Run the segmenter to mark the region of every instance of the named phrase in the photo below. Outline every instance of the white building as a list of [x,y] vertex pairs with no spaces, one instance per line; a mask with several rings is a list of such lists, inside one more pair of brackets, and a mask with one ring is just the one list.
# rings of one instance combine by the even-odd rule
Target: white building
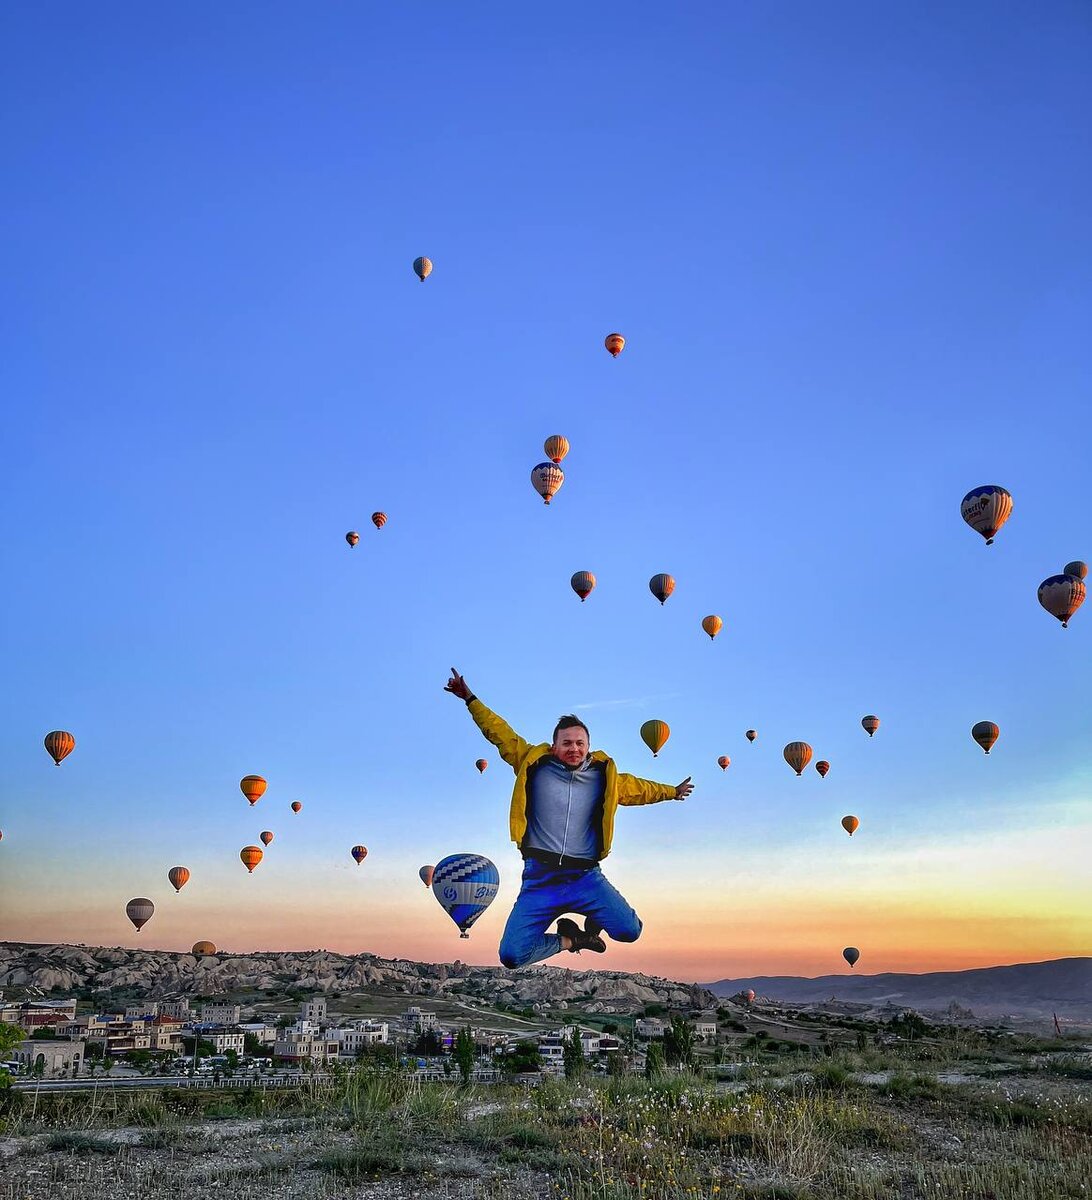
[[236,1025],[240,1022],[241,1006],[224,1003],[202,1004],[200,1018],[202,1023],[225,1025]]
[[325,1062],[339,1057],[340,1043],[334,1038],[311,1032],[302,1032],[295,1028],[279,1031],[274,1046],[274,1058],[298,1062],[309,1060],[316,1062]]
[[416,1032],[421,1033],[433,1031],[437,1028],[437,1017],[434,1012],[422,1010],[419,1006],[411,1006],[400,1016],[401,1023]]
[[340,1058],[355,1058],[363,1048],[388,1042],[388,1024],[380,1022],[358,1021],[350,1028],[344,1028],[330,1031],[329,1036],[338,1040],[340,1047]]
[[702,1019],[696,1019],[691,1023],[694,1037],[702,1041],[709,1042],[715,1042],[717,1035],[717,1024],[715,1019],[700,1018]]
[[81,1041],[57,1040],[27,1040],[17,1045],[11,1052],[13,1061],[21,1062],[28,1073],[39,1074],[46,1078],[78,1075],[85,1058],[85,1044]]
[[638,1018],[635,1023],[635,1030],[637,1037],[647,1040],[651,1039],[662,1038],[665,1032],[663,1022],[657,1018]]
[[193,1015],[190,1008],[190,1002],[188,997],[158,1001],[158,1014],[184,1022],[189,1021]]
[[224,1032],[206,1033],[203,1038],[214,1045],[216,1054],[224,1054],[231,1050],[240,1055],[244,1054],[245,1036],[242,1031],[222,1031]]
[[254,1036],[261,1046],[272,1045],[276,1042],[277,1031],[276,1027],[263,1023],[242,1023],[238,1027],[243,1033]]
[[327,1002],[324,996],[312,998],[301,1003],[300,1010],[300,1020],[311,1022],[320,1027],[327,1023]]

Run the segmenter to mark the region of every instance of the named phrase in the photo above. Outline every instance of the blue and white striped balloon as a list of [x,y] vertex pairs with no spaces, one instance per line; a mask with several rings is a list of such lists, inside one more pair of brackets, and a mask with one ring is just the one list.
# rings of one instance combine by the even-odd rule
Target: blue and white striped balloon
[[432,890],[436,898],[458,927],[462,938],[469,937],[467,931],[485,911],[496,896],[499,886],[499,873],[494,863],[482,855],[471,853],[458,853],[445,858],[435,866],[432,882]]

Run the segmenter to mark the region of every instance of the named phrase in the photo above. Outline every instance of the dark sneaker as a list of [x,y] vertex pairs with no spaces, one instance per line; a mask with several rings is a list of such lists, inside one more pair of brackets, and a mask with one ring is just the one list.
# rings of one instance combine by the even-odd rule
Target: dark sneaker
[[606,949],[605,943],[598,935],[598,928],[593,932],[586,927],[582,930],[571,918],[563,918],[558,921],[557,933],[571,940],[570,952],[578,953],[582,950],[587,950],[597,953],[603,953]]

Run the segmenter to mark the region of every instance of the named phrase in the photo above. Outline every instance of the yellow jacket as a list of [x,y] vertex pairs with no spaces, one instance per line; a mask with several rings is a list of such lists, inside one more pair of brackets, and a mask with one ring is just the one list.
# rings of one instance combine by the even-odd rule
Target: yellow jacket
[[[511,766],[516,774],[510,810],[510,831],[512,840],[520,846],[527,831],[527,780],[530,767],[552,751],[549,743],[532,745],[520,736],[501,718],[475,697],[468,705],[471,715],[486,738],[496,746],[503,760]],[[617,807],[649,804],[676,798],[676,786],[657,783],[618,771],[615,762],[601,750],[591,752],[591,760],[605,764],[605,782],[599,859],[605,858],[610,851]]]

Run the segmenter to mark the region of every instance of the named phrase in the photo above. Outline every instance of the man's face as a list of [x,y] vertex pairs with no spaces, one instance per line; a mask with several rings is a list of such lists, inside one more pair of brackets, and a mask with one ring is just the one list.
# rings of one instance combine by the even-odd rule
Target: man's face
[[587,735],[584,729],[578,726],[558,730],[551,748],[553,754],[565,764],[571,767],[579,766],[587,756],[589,751],[589,745]]

